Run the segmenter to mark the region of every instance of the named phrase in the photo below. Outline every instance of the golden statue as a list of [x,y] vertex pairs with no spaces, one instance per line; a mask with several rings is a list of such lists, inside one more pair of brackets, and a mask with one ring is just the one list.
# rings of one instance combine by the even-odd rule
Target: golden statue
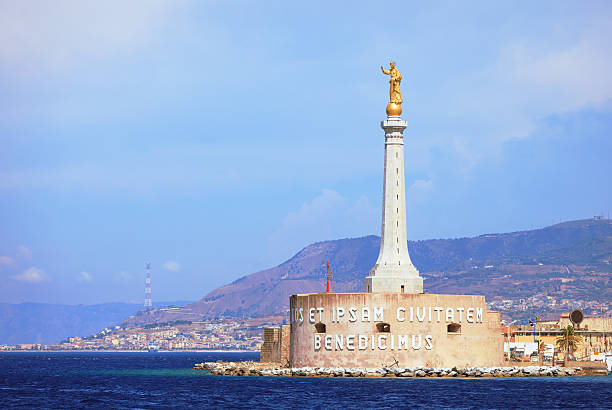
[[403,101],[401,97],[400,84],[402,77],[401,73],[399,71],[396,67],[394,62],[390,62],[390,70],[385,70],[381,65],[381,69],[383,73],[390,76],[390,100],[386,108],[386,112],[388,116],[399,116],[402,112],[401,105]]

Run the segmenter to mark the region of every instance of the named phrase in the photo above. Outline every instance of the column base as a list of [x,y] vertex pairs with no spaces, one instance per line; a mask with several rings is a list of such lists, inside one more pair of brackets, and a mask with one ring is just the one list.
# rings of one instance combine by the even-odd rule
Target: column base
[[413,293],[418,294],[423,293],[423,278],[419,276],[413,277],[405,277],[405,278],[393,276],[367,276],[365,282],[366,292],[371,293]]

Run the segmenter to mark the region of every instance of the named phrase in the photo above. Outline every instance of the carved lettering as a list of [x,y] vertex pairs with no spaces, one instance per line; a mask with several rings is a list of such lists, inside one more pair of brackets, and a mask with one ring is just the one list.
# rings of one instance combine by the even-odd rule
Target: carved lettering
[[368,336],[364,335],[359,335],[359,339],[358,346],[359,350],[366,350],[367,348]]
[[349,310],[349,321],[352,322],[356,322],[357,318],[356,316],[357,310],[355,307],[350,307]]
[[446,322],[454,322],[454,312],[453,308],[447,308],[446,311]]
[[426,314],[426,309],[427,308],[423,307],[422,314],[418,313],[420,312],[420,308],[418,306],[416,309],[416,313],[417,319],[419,322],[423,322],[425,320]]
[[396,317],[398,322],[403,322],[406,320],[405,315],[405,308],[403,307],[398,307]]
[[338,350],[343,350],[344,341],[344,337],[341,335],[336,335],[335,338],[335,349]]
[[437,322],[439,323],[441,320],[441,313],[443,310],[443,308],[441,307],[435,307],[434,310],[435,311],[437,312]]
[[326,335],[325,338],[325,349],[328,350],[332,350],[332,336],[330,335]]
[[473,317],[474,309],[472,308],[468,308],[466,312],[466,318],[467,322],[472,323],[474,322],[474,315]]
[[381,307],[374,307],[374,321],[383,321],[383,308]]
[[354,350],[354,342],[355,336],[353,335],[348,335],[346,338],[346,346],[347,350]]
[[362,322],[369,322],[370,320],[370,311],[368,307],[363,307],[362,310]]
[[459,323],[463,322],[462,321],[462,314],[464,310],[464,308],[462,307],[458,307],[457,310],[459,313]]
[[337,317],[337,322],[340,322],[340,318],[343,317],[345,312],[343,307],[337,307],[337,312],[336,319]]
[[418,335],[418,344],[416,342],[416,337],[417,335],[412,335],[412,348],[415,350],[419,350],[421,347],[422,343],[422,339],[421,335]]
[[[381,350],[386,350],[387,346],[386,343],[387,339],[386,335],[379,335],[378,340],[378,348]],[[382,343],[383,339],[385,343],[384,344]]]
[[427,335],[425,336],[425,340],[426,344],[425,347],[427,350],[431,350],[433,348],[432,339],[433,339],[432,335]]

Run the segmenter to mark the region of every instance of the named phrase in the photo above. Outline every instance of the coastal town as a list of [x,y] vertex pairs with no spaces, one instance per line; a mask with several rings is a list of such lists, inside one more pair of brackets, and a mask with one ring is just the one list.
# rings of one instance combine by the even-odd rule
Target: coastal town
[[608,301],[556,298],[543,293],[537,293],[532,296],[524,298],[505,298],[500,296],[494,297],[487,302],[487,308],[491,310],[500,312],[503,319],[509,322],[527,323],[531,319],[536,317],[551,318],[557,317],[561,314],[575,309],[579,309],[589,316],[606,316],[607,312],[612,312],[612,301]]
[[[11,345],[0,345],[0,351],[227,351],[260,352],[264,341],[264,329],[278,326],[287,323],[287,317],[278,315],[254,318],[225,318],[197,321],[178,320],[169,322],[149,324],[142,327],[128,328],[123,324],[105,328],[94,334],[87,336],[74,336],[55,344],[30,343]],[[532,325],[524,324],[520,321],[503,320],[504,349],[506,360],[513,361],[530,360],[535,356],[542,355],[542,359],[551,359],[558,354],[563,357],[563,352],[556,349],[556,341],[562,334],[565,327],[571,323],[566,312],[553,318],[551,314],[533,318]],[[589,314],[581,328],[576,330],[576,335],[580,336],[574,355],[582,360],[597,360],[597,353],[608,351],[612,343],[612,318],[607,312],[595,315]],[[489,304],[495,306],[501,311],[520,310],[525,304],[516,305],[510,300],[505,300],[498,304],[494,301]],[[590,308],[594,313],[603,308],[598,305]]]
[[194,321],[180,320],[169,322],[150,324],[140,328],[128,328],[117,325],[112,327],[108,327],[95,334],[83,337],[79,336],[70,337],[58,344],[41,344],[37,343],[10,345],[0,345],[0,350],[9,351],[45,350],[120,351],[183,351],[192,350],[215,351],[227,350],[236,351],[259,351],[263,340],[263,328],[273,326],[283,322],[283,316],[271,316],[267,317],[239,319],[235,318]]

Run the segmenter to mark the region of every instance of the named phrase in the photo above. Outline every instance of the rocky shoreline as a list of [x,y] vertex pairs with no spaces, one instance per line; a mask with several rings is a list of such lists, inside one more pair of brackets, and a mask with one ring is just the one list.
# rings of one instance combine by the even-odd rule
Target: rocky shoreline
[[394,367],[378,368],[334,368],[326,367],[316,368],[312,367],[294,368],[283,367],[272,363],[248,362],[205,362],[194,365],[193,369],[209,371],[212,375],[229,376],[282,376],[305,377],[435,377],[458,378],[515,377],[543,377],[582,376],[586,375],[581,368],[568,368],[556,366],[513,366],[505,367],[429,368],[422,367],[408,368]]

